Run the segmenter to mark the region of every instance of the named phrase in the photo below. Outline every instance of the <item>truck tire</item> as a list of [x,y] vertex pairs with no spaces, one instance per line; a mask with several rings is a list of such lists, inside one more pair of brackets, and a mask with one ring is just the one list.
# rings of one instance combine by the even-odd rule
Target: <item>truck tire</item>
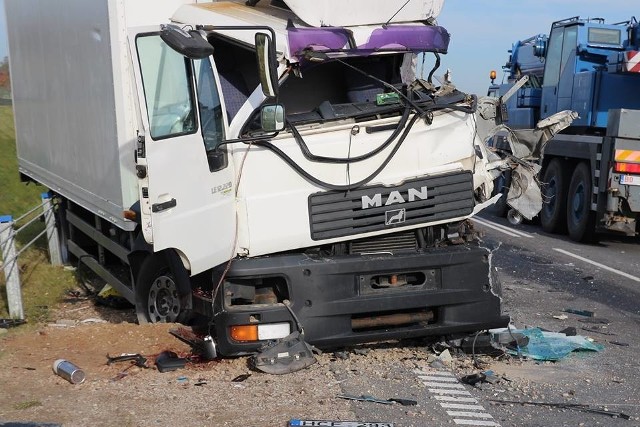
[[183,316],[183,303],[179,295],[175,277],[171,271],[165,257],[161,252],[147,257],[142,264],[136,283],[136,312],[139,324],[148,323],[171,323],[180,321]]
[[567,225],[568,233],[571,239],[578,242],[593,242],[595,235],[595,213],[591,209],[591,201],[592,187],[591,172],[587,163],[581,162],[574,171],[569,188],[567,200]]
[[552,233],[561,233],[565,231],[566,224],[567,188],[568,175],[559,159],[553,159],[546,168],[543,177],[543,205],[540,214],[541,225],[544,231]]

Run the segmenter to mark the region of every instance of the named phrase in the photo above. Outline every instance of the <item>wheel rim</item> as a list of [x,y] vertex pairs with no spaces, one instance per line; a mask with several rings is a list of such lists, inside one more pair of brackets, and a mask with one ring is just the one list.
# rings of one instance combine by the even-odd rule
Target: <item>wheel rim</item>
[[579,183],[576,188],[575,192],[572,199],[572,210],[571,208],[572,217],[575,223],[579,223],[584,216],[585,198],[585,191],[583,183]]
[[164,322],[175,322],[180,312],[180,302],[175,282],[173,278],[168,276],[163,275],[156,278],[150,288],[148,298],[147,310],[150,320],[155,323]]

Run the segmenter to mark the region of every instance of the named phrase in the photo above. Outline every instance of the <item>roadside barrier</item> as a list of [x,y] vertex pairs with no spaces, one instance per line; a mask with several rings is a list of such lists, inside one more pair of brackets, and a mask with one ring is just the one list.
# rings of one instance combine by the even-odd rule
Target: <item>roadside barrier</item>
[[[59,240],[53,211],[54,207],[49,193],[41,193],[42,203],[14,220],[11,215],[0,215],[0,252],[2,256],[1,266],[5,276],[7,300],[10,317],[14,319],[24,319],[21,288],[19,273],[18,258],[25,250],[46,233],[47,237],[50,261],[52,265],[62,265],[62,261]],[[34,222],[40,219],[42,214],[44,218],[45,229],[23,246],[20,250],[16,252],[16,235]],[[25,223],[16,228],[16,224],[24,219],[28,219]]]

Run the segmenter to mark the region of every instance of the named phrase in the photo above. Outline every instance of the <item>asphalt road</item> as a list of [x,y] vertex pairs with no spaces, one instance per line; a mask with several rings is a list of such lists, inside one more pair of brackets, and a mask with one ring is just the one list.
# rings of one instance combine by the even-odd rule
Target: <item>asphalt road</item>
[[[508,358],[480,358],[480,367],[457,359],[452,368],[434,368],[425,357],[431,350],[417,347],[394,363],[386,364],[371,359],[372,371],[359,373],[349,360],[336,360],[333,369],[338,379],[345,377],[343,391],[352,394],[371,394],[377,397],[399,396],[419,401],[417,406],[388,405],[370,402],[352,402],[359,421],[393,422],[397,427],[455,425],[488,426],[640,426],[640,270],[640,240],[603,237],[598,244],[588,245],[574,243],[565,236],[545,234],[539,226],[528,224],[514,226],[488,212],[473,220],[476,226],[484,234],[483,243],[493,250],[493,261],[499,272],[502,284],[504,309],[510,316],[516,329],[538,327],[551,332],[575,326],[578,335],[589,337],[605,347],[601,352],[576,352],[557,362],[538,362],[513,356]],[[484,383],[474,387],[461,383],[458,378],[483,370],[491,370],[503,379],[493,384]],[[629,414],[630,419],[573,409],[516,403],[518,402],[587,405],[582,408]],[[565,309],[593,311],[593,317],[567,313]],[[494,400],[517,402],[503,404]]]

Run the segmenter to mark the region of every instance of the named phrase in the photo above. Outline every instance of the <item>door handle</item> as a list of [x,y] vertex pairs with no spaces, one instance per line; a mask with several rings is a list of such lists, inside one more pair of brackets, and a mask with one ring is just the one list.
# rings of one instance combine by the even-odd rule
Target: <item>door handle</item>
[[152,205],[152,212],[157,213],[157,212],[161,212],[172,208],[176,206],[177,202],[175,198],[172,198],[171,200],[161,203],[156,203]]

